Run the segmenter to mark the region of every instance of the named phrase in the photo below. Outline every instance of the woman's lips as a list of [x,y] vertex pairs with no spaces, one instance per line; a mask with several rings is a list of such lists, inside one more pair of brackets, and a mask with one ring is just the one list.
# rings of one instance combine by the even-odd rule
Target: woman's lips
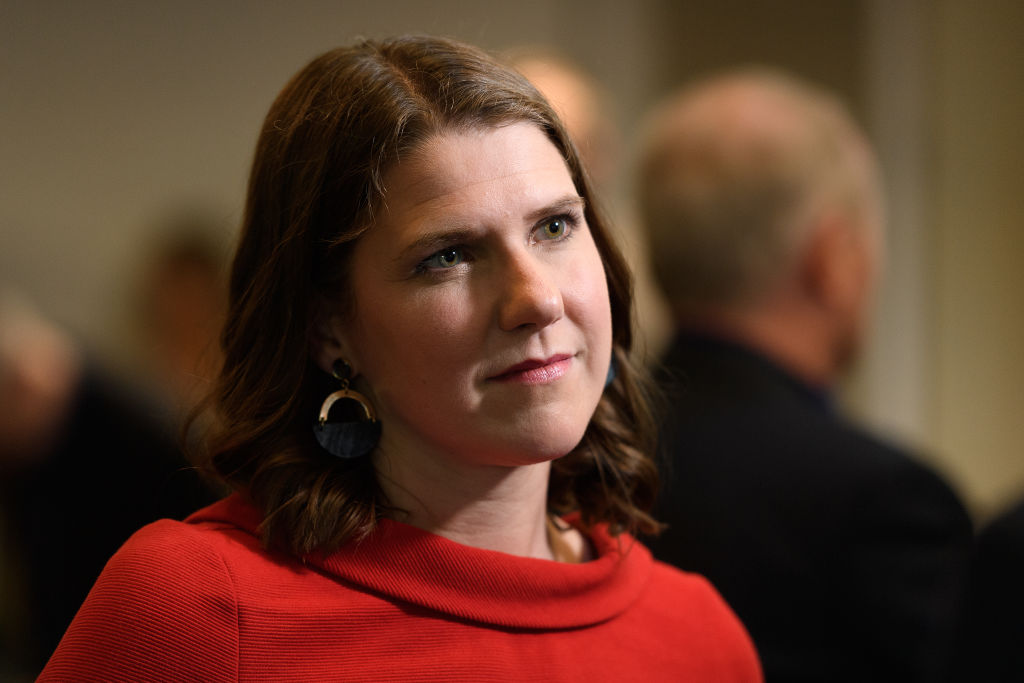
[[568,370],[571,364],[573,356],[569,354],[558,354],[544,360],[530,359],[512,366],[501,373],[491,378],[491,381],[527,384],[542,384],[552,382],[563,376]]

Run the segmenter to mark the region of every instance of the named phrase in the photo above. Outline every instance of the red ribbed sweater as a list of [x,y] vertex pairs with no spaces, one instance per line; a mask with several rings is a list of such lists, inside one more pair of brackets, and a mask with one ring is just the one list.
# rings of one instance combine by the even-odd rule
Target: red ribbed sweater
[[236,495],[196,513],[183,523],[166,520],[142,528],[113,556],[42,674],[40,681],[474,681],[639,681],[760,682],[760,669],[751,641],[733,613],[705,580],[653,561],[647,549],[627,536],[613,538],[599,528],[590,537],[599,557],[584,564],[564,564],[472,548],[398,522],[384,520],[367,540],[305,563],[262,551],[256,534],[259,512]]

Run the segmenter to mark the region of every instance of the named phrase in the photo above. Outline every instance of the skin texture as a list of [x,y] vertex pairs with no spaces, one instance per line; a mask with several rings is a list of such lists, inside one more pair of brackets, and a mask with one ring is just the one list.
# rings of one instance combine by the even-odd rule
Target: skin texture
[[328,366],[340,352],[360,376],[358,384],[374,402],[384,427],[375,462],[388,499],[409,513],[405,521],[465,543],[525,555],[551,557],[544,529],[546,486],[550,461],[569,452],[580,441],[603,391],[611,353],[611,314],[603,265],[583,217],[582,205],[561,154],[535,125],[518,123],[502,127],[450,132],[431,138],[387,174],[385,209],[354,249],[350,281],[356,304],[353,320],[334,319],[319,361]]

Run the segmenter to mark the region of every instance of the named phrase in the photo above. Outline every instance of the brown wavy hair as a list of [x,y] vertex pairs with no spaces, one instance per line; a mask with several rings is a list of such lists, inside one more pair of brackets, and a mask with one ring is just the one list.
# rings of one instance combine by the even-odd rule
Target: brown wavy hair
[[562,154],[585,205],[586,218],[603,261],[610,292],[616,376],[604,393],[581,442],[572,452],[552,463],[548,507],[555,513],[579,512],[584,525],[607,521],[613,531],[652,532],[658,526],[648,514],[658,483],[652,458],[654,430],[639,370],[630,362],[632,305],[630,273],[598,212],[576,151],[550,105],[522,76],[476,48],[447,39],[413,36],[364,42],[322,54],[296,74],[277,97],[268,114],[255,152],[242,228],[230,278],[228,318],[222,334],[223,366],[206,406],[213,414],[199,463],[215,477],[247,495],[265,513],[261,530],[265,545],[299,555],[330,550],[369,533],[389,505],[377,483],[372,457],[342,460],[320,449],[311,431],[321,401],[332,388],[329,377],[311,360],[310,338],[317,315],[329,304],[349,314],[348,267],[352,246],[369,229],[384,196],[383,176],[396,160],[439,132],[529,122],[538,126]]

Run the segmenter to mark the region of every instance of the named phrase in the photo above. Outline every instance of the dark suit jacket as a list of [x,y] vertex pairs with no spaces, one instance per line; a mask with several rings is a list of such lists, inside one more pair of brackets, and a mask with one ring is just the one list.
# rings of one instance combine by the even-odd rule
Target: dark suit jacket
[[958,681],[985,681],[989,683],[1016,683],[1024,680],[1024,499],[990,523],[979,534],[958,664]]
[[747,626],[759,650],[768,681],[929,681],[944,679],[971,550],[971,523],[957,497],[938,476],[899,450],[872,437],[837,416],[826,399],[763,357],[734,345],[696,336],[680,335],[664,360],[669,383],[662,444],[670,467],[657,512],[670,530],[649,542],[658,558],[709,577]]

